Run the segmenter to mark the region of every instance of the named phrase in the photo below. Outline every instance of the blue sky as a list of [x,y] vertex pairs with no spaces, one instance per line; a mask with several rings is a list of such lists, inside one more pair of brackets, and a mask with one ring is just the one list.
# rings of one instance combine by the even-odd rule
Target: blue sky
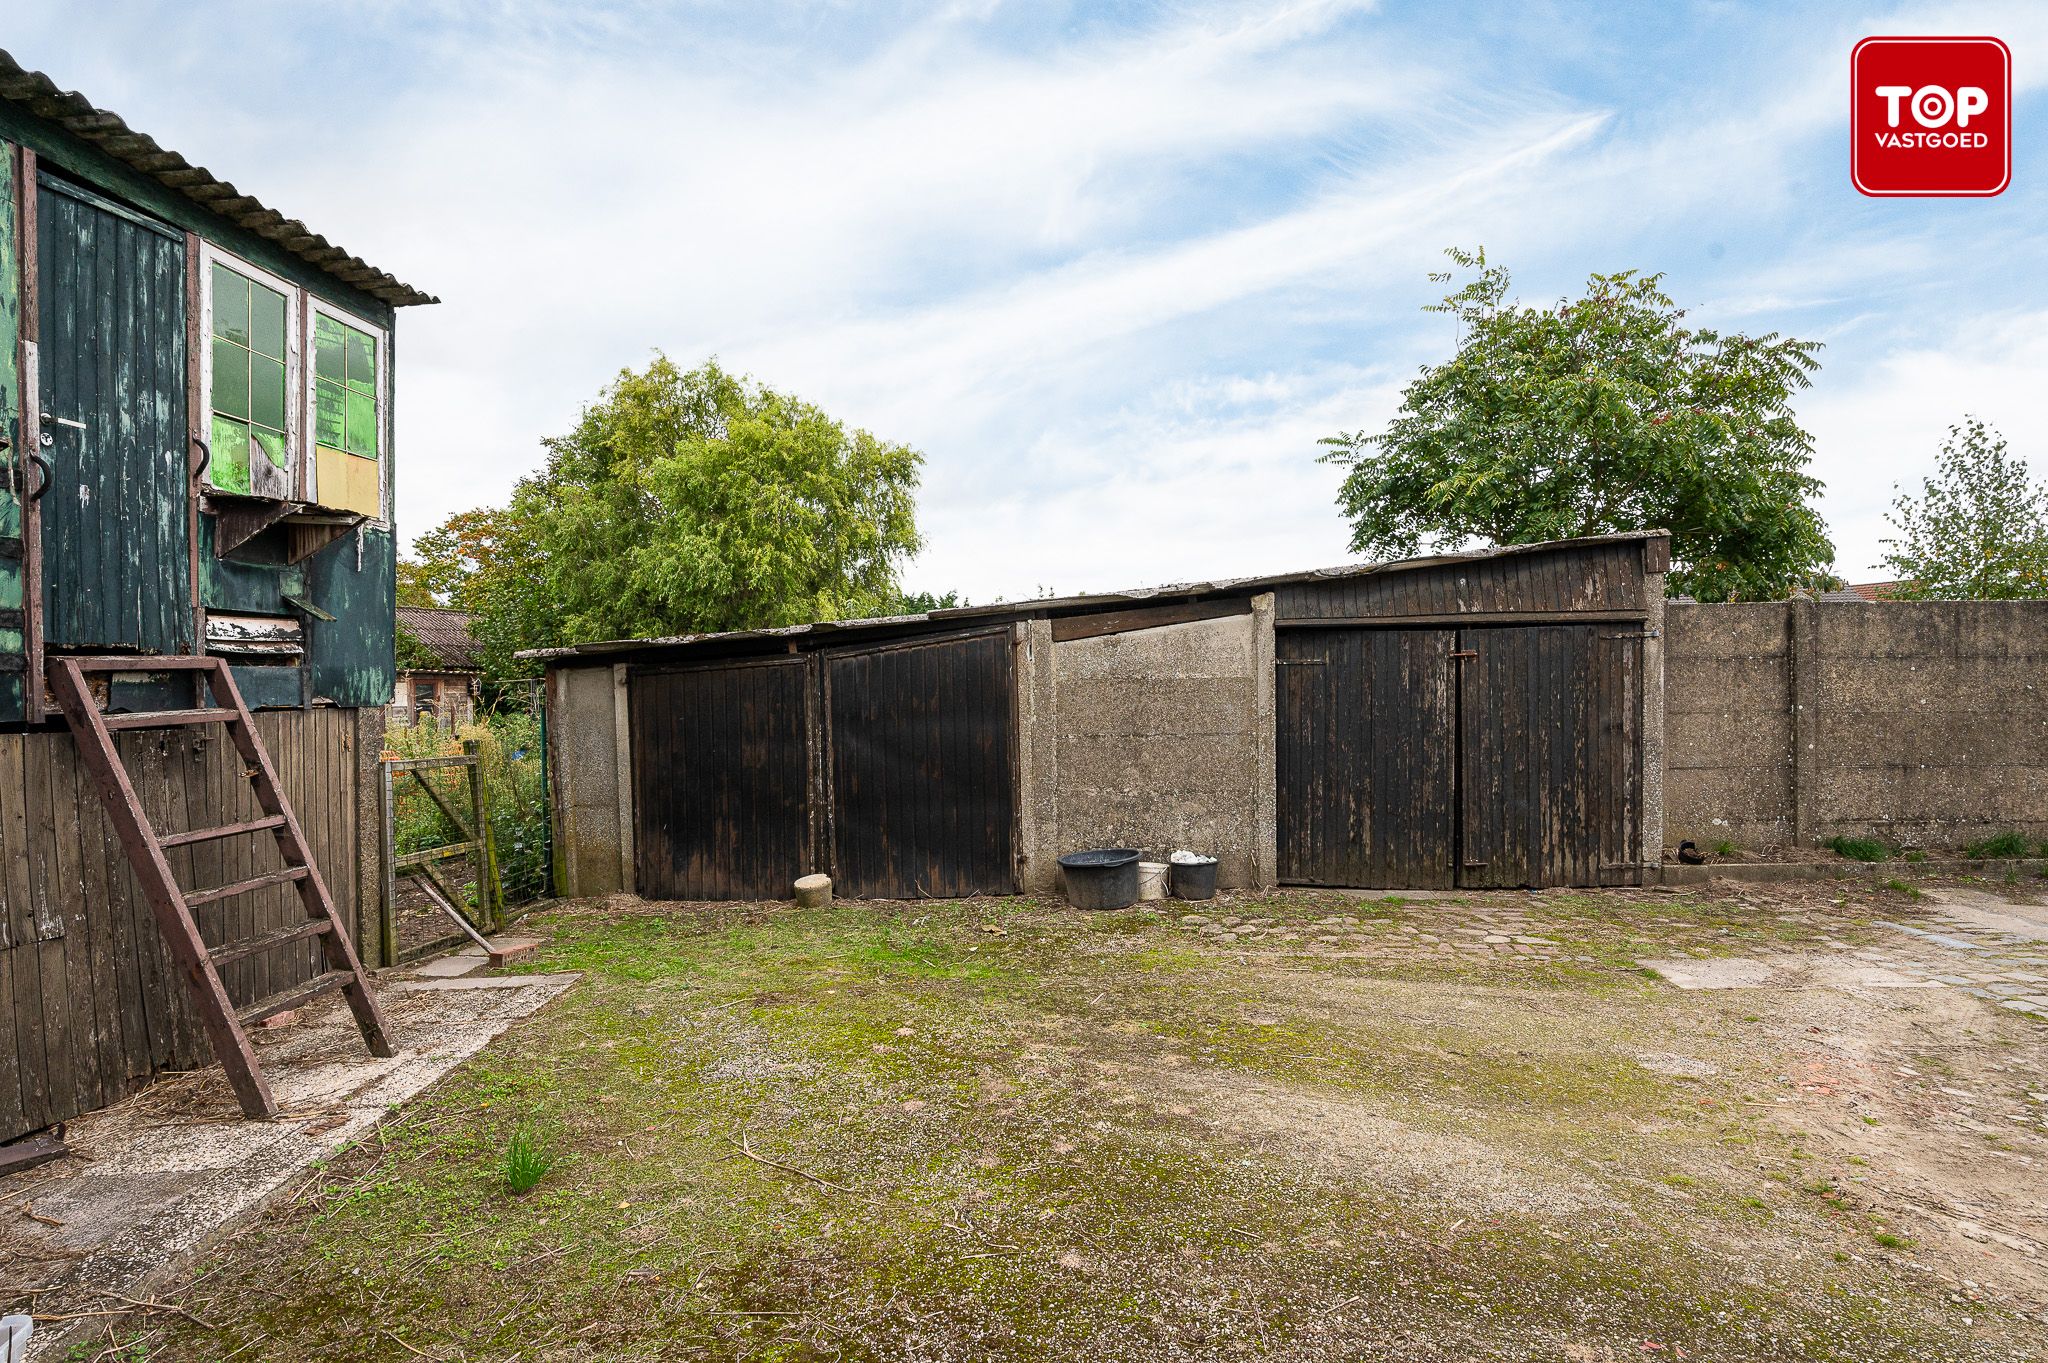
[[[1449,352],[1450,323],[1423,311],[1445,245],[1483,245],[1530,299],[1559,297],[1595,270],[1658,269],[1701,324],[1822,340],[1824,370],[1802,402],[1842,573],[1875,577],[1893,484],[1925,473],[1948,423],[1980,414],[2048,474],[2048,214],[2039,119],[2048,5],[1186,3],[684,4],[426,0],[330,6],[14,0],[0,46],[445,303],[405,313],[399,330],[399,516],[404,536],[505,492],[614,372],[661,349],[687,363],[709,354],[926,454],[922,553],[908,582],[984,600],[1330,565],[1349,557],[1319,436],[1383,423],[1415,368]],[[1993,200],[1866,200],[1847,174],[1847,57],[1871,33],[1993,33],[2012,47],[2018,89],[2013,187]]]

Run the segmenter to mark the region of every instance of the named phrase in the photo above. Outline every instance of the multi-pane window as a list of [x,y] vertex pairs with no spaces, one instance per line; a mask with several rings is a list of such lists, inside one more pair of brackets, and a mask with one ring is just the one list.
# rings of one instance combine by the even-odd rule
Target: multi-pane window
[[289,496],[292,482],[288,421],[287,333],[290,317],[287,295],[216,261],[211,267],[212,309],[211,366],[211,482],[224,491]]
[[323,503],[376,516],[381,511],[379,347],[374,335],[321,311],[314,314],[314,435],[317,483]]
[[208,483],[218,491],[308,501],[377,518],[383,517],[383,460],[387,444],[384,333],[289,285],[290,283],[204,245],[206,290],[205,409],[210,414]]

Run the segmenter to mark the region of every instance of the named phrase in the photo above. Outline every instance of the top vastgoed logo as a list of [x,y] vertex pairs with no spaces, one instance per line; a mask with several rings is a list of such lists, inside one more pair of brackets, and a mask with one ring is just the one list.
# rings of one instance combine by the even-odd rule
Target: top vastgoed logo
[[1852,180],[1865,195],[1986,197],[2002,193],[2011,179],[2011,55],[2003,41],[1989,37],[1868,37],[1855,46],[1851,63]]

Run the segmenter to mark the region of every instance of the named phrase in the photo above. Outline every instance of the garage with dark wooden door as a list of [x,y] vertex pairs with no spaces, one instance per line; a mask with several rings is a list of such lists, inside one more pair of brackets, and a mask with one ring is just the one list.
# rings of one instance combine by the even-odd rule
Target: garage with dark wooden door
[[1059,855],[1093,847],[1134,847],[1157,862],[1182,847],[1216,856],[1223,889],[1297,885],[1437,889],[1638,883],[1661,850],[1652,776],[1661,772],[1661,614],[1669,537],[1647,532],[1274,576],[667,639],[605,641],[549,651],[550,754],[565,891],[690,899],[783,899],[799,876],[826,871],[841,897],[905,899],[1059,891]]
[[1642,798],[1645,643],[1654,627],[1650,575],[1664,571],[1665,540],[1631,538],[1558,546],[1279,589],[1276,616],[1276,800],[1278,877],[1283,883],[1370,888],[1483,888],[1640,883],[1644,872]]
[[863,898],[924,898],[1009,893],[1018,888],[1013,849],[1016,759],[1011,631],[1006,627],[858,647],[633,670],[629,681],[636,879],[643,893],[678,899],[781,898],[797,873],[824,866],[842,895]]

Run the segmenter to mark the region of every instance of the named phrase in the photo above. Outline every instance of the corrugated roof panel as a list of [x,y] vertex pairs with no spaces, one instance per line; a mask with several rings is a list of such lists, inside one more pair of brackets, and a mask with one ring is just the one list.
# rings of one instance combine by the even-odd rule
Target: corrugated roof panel
[[0,98],[91,144],[115,160],[155,180],[224,219],[278,245],[281,249],[392,307],[433,304],[441,301],[333,245],[299,220],[287,218],[144,134],[129,128],[117,114],[98,108],[77,91],[62,91],[47,75],[22,67],[9,53],[0,49]]

